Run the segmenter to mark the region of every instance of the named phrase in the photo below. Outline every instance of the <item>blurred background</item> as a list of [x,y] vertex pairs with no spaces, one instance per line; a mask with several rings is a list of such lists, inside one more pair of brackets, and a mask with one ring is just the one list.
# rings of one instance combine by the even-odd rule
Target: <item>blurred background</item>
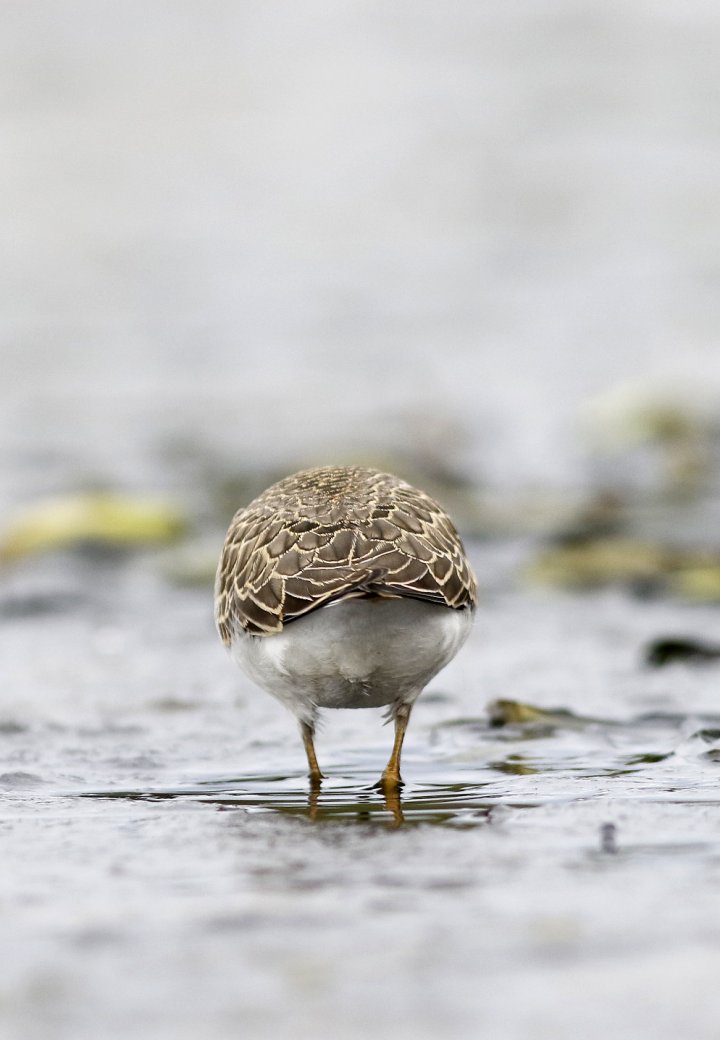
[[[718,622],[720,595],[720,7],[705,0],[331,0],[69,0],[5,0],[0,6],[0,632],[3,665],[0,710],[1,943],[0,1022],[24,1040],[277,1037],[599,1038],[717,1037],[718,1010]],[[302,749],[291,718],[232,668],[213,632],[211,584],[230,516],[271,481],[301,466],[352,461],[386,467],[438,496],[458,522],[480,581],[476,632],[417,707],[404,753],[406,830],[367,789],[388,756],[388,734],[373,712],[332,712],[318,746],[327,780],[318,806],[308,806]]]
[[720,393],[718,262],[720,145],[717,9],[703,0],[622,3],[514,0],[509,4],[408,2],[137,2],[86,0],[61,5],[23,0],[3,4],[0,73],[4,159],[0,172],[2,399],[2,505],[81,484],[186,492],[201,479],[190,463],[230,476],[350,458],[389,460],[398,468],[445,470],[486,488],[571,487],[616,472],[618,457],[599,462],[589,411],[610,401],[603,428],[652,401],[713,415]]

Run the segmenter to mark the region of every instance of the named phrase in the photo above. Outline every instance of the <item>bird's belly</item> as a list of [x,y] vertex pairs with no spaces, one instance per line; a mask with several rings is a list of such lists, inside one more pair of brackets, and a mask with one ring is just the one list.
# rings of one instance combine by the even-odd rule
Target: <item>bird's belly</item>
[[472,623],[472,612],[466,609],[457,610],[416,600],[375,598],[371,599],[351,599],[319,609],[289,624],[277,635],[258,637],[240,633],[232,642],[233,657],[255,682],[281,700],[301,717],[317,707],[332,708],[378,707],[403,701],[412,702],[431,678],[454,656],[466,639]]

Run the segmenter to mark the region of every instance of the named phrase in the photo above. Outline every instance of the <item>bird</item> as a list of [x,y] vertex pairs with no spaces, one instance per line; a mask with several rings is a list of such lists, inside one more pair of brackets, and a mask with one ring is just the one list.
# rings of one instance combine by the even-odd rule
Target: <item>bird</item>
[[313,741],[320,709],[385,708],[394,725],[392,753],[376,787],[386,793],[401,789],[400,758],[412,706],[427,684],[456,654],[470,634],[477,601],[477,583],[459,534],[446,511],[435,499],[395,475],[360,466],[325,466],[299,471],[275,483],[233,516],[222,549],[215,582],[215,620],[220,637],[236,663],[252,681],[286,706],[299,721],[311,788],[319,789],[323,779]]

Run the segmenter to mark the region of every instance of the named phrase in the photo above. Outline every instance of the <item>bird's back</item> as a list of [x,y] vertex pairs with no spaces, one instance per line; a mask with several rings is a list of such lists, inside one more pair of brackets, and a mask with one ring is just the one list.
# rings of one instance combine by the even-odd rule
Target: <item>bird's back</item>
[[475,607],[477,587],[460,538],[445,510],[430,496],[394,476],[362,467],[324,467],[300,472],[277,483],[236,514],[228,531],[216,578],[216,620],[222,639],[228,646],[239,633],[264,636],[280,633],[287,623],[340,599],[363,597],[406,597],[458,610]]

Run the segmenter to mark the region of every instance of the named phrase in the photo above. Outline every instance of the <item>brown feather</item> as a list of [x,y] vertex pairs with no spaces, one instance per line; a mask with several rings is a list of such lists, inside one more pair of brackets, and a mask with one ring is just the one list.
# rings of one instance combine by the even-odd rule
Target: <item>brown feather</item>
[[297,473],[275,484],[234,516],[226,538],[216,580],[216,620],[223,640],[228,644],[239,627],[255,635],[272,635],[292,620],[338,599],[359,596],[385,596],[418,598],[456,609],[475,607],[476,582],[457,531],[442,507],[431,497],[394,476],[358,467],[326,467]]

